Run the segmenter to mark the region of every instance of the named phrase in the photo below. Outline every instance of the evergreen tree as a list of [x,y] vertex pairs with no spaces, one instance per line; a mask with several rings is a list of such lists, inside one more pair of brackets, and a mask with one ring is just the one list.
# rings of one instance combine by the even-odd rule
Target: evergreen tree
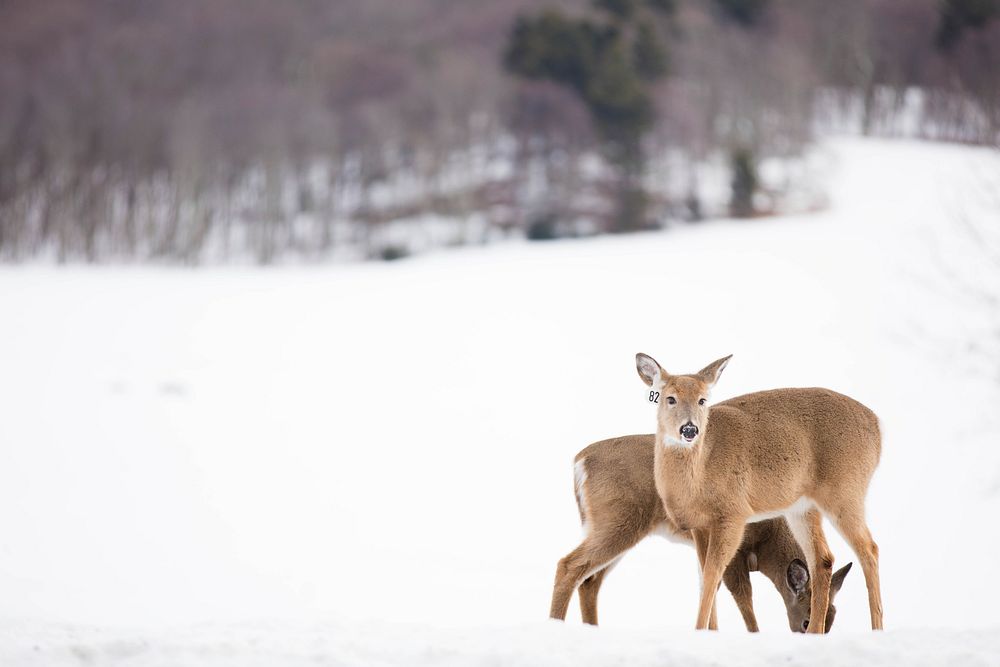
[[641,23],[636,34],[634,50],[635,67],[641,77],[651,81],[666,75],[668,70],[668,57],[666,48],[654,27],[647,23]]
[[[619,191],[618,214],[613,231],[625,231],[643,226],[646,195],[641,190],[641,176],[643,172],[642,138],[651,126],[654,114],[649,85],[667,72],[667,50],[653,26],[643,21],[633,30],[626,19],[638,20],[639,0],[596,0],[596,4],[611,13],[615,20],[609,24],[586,19],[571,19],[552,9],[533,17],[520,16],[514,24],[504,57],[504,65],[511,73],[525,78],[550,80],[570,88],[587,107],[604,144],[604,153],[619,172]],[[665,0],[646,1],[660,12],[668,11],[672,4]]]
[[758,177],[753,152],[747,148],[738,148],[731,154],[731,168],[732,174],[731,189],[730,212],[733,217],[742,218],[753,217],[755,210],[753,199],[758,186]]
[[646,4],[652,11],[664,14],[672,14],[676,9],[676,4],[675,0],[646,0]]
[[634,142],[650,125],[652,118],[652,104],[641,77],[628,53],[625,42],[619,38],[601,54],[585,91],[584,98],[596,119],[598,126],[609,141]]
[[940,9],[940,18],[936,38],[938,47],[942,49],[950,49],[959,41],[963,32],[968,28],[981,29],[992,20],[1000,16],[1000,0],[943,0]]
[[767,0],[715,0],[715,4],[725,17],[739,24],[744,27],[750,27],[756,24],[762,16],[767,6]]
[[619,19],[628,21],[633,16],[636,10],[637,0],[594,0],[594,5],[600,9],[607,11]]
[[596,66],[602,42],[608,39],[599,28],[585,21],[572,21],[557,11],[547,11],[534,18],[521,16],[517,19],[512,30],[504,58],[504,64],[507,70],[522,77],[532,79],[547,79],[570,87],[579,93],[585,90]]

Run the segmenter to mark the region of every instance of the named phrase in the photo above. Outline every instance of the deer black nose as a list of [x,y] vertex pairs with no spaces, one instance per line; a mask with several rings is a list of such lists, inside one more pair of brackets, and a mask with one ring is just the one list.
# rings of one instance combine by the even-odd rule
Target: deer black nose
[[685,439],[689,440],[693,440],[697,436],[698,432],[698,428],[693,423],[689,421],[680,427],[680,433]]
[[802,621],[802,632],[806,632],[808,629],[809,625],[809,621],[810,620],[806,619]]

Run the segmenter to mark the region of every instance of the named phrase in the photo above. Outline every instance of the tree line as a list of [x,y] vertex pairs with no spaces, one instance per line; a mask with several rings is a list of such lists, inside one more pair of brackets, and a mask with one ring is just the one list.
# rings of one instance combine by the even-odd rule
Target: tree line
[[722,163],[729,174],[728,214],[748,217],[768,212],[759,171],[763,161],[798,157],[821,127],[854,124],[860,133],[906,133],[950,140],[995,144],[1000,131],[1000,0],[511,0],[340,0],[45,0],[5,0],[0,7],[0,257],[11,262],[35,257],[95,261],[111,259],[189,263],[243,258],[266,263],[289,257],[395,257],[411,249],[411,229],[422,229],[424,244],[461,244],[524,232],[535,237],[647,228],[668,217],[695,219],[711,213],[702,184],[707,164]]

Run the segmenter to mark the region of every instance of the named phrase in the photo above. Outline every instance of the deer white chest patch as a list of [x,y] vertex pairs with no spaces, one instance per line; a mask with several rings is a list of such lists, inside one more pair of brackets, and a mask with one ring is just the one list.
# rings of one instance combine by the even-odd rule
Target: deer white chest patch
[[661,438],[661,445],[666,448],[676,447],[682,449],[689,449],[693,447],[696,441],[687,442],[665,434]]

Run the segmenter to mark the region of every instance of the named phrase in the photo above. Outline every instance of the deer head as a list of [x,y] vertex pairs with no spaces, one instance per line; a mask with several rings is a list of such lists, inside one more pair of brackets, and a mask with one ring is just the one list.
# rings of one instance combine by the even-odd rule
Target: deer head
[[[811,602],[811,594],[809,582],[809,574],[806,564],[798,559],[793,559],[788,566],[786,576],[786,589],[781,591],[784,599],[790,627],[793,632],[806,632],[809,626]],[[836,615],[836,608],[834,604],[834,597],[841,588],[846,577],[852,566],[851,562],[833,573],[830,588],[830,599],[826,616],[825,632],[829,632],[831,628]]]
[[658,444],[666,446],[692,447],[707,427],[709,412],[710,393],[732,355],[713,362],[697,373],[690,375],[670,375],[651,357],[640,352],[636,356],[636,367],[641,378],[651,388],[657,404]]

